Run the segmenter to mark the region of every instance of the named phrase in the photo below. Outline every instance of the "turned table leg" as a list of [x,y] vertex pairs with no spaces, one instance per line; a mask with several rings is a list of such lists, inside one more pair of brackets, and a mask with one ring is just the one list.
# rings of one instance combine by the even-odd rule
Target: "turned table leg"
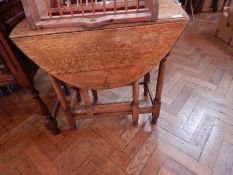
[[70,109],[71,108],[69,108],[64,95],[60,87],[59,83],[57,79],[50,75],[49,74],[51,81],[52,85],[58,98],[60,102],[65,115],[67,119],[67,120],[74,131],[76,128],[76,123],[72,116]]
[[143,84],[144,92],[144,96],[147,96],[148,95],[148,91],[147,84],[150,80],[150,72],[148,72],[144,77],[144,86]]
[[37,107],[37,112],[41,115],[43,116],[44,124],[47,129],[51,131],[51,133],[55,135],[59,133],[60,133],[60,131],[58,127],[57,126],[57,122],[55,118],[51,117],[51,115],[48,111],[48,107],[46,105],[41,99],[39,95],[39,92],[32,86],[26,88],[30,91],[32,99],[33,99]]
[[98,100],[98,97],[97,90],[91,90],[95,104]]
[[152,123],[156,123],[160,113],[161,103],[162,87],[163,89],[164,76],[166,64],[167,57],[169,54],[160,62],[160,63],[159,67],[157,83],[156,88],[156,92],[153,106],[154,108],[154,112],[152,114]]
[[139,82],[137,79],[133,84],[133,100],[132,104],[133,110],[133,116],[132,114],[133,118],[133,124],[136,125],[138,124],[139,112]]

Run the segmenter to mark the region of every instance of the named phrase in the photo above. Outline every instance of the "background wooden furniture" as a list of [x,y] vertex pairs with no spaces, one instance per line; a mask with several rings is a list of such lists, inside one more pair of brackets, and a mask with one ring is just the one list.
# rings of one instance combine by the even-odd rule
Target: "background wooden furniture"
[[190,14],[192,20],[194,20],[194,13],[193,0],[180,0],[181,3],[183,7],[186,11],[189,15]]
[[[233,7],[233,1],[231,0],[224,0],[224,2],[223,7]],[[223,8],[221,9],[223,10]]]
[[232,0],[193,0],[194,12],[194,13],[207,12],[218,12],[222,11],[224,7],[230,6],[232,4]]
[[51,117],[45,104],[41,99],[38,92],[34,87],[33,80],[34,76],[38,69],[38,66],[35,64],[12,43],[8,36],[17,23],[18,23],[24,18],[24,14],[22,6],[20,0],[4,0],[0,2],[0,63],[1,67],[0,74],[0,86],[15,85],[19,85],[23,87],[28,89],[37,106],[38,112],[43,115],[45,121],[45,125],[47,129],[51,130],[52,133],[55,134],[59,133],[59,129],[57,128],[57,124],[55,120]]
[[[126,114],[133,112],[135,124],[139,113],[153,112],[154,122],[158,118],[162,83],[158,83],[157,94],[153,105],[148,108],[140,110],[138,107],[138,79],[148,73],[153,67],[161,62],[160,75],[157,81],[162,82],[165,62],[163,59],[168,53],[179,37],[187,24],[189,19],[187,15],[180,6],[170,1],[168,1],[160,6],[158,18],[157,22],[147,22],[109,25],[91,29],[82,27],[71,27],[41,30],[31,30],[29,25],[24,21],[19,24],[14,30],[11,35],[13,42],[37,64],[49,73],[57,95],[65,112],[65,114],[71,126],[75,129],[76,126],[73,118],[81,118],[98,116],[100,108],[105,112],[109,114],[107,106],[97,106],[95,111],[93,112],[88,95],[88,89],[104,89],[118,87],[133,84],[134,90],[133,89],[134,98],[132,106],[129,103],[121,105],[124,110],[121,111],[119,106],[115,107],[120,114]],[[72,115],[57,80],[64,82],[72,86],[81,88],[83,97],[86,105],[86,112],[83,114]]]

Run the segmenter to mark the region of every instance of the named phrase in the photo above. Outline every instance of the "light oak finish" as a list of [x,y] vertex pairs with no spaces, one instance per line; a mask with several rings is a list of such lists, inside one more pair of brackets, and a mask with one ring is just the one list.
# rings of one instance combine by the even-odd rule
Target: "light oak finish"
[[160,113],[161,103],[162,87],[163,89],[164,76],[166,63],[167,55],[161,62],[159,66],[158,77],[156,87],[156,92],[155,97],[153,102],[155,103],[153,107],[154,107],[154,112],[152,114],[152,122],[155,123],[156,123]]
[[[125,175],[129,174],[152,175],[159,174],[192,175],[196,174],[205,175],[211,174],[220,175],[232,173],[232,169],[233,127],[233,73],[232,69],[233,61],[233,49],[223,42],[215,38],[216,27],[219,15],[208,13],[196,15],[194,21],[190,22],[183,34],[172,50],[167,62],[167,67],[165,73],[160,117],[156,125],[150,125],[150,114],[145,117],[139,117],[139,122],[137,126],[132,126],[132,119],[123,116],[82,120],[78,122],[79,130],[72,132],[61,109],[58,113],[58,124],[62,131],[58,136],[52,136],[43,126],[43,120],[35,113],[33,101],[25,97],[25,90],[21,90],[14,94],[0,97],[0,174],[46,175],[50,173],[59,174],[115,174]],[[39,71],[35,79],[35,84],[45,102],[51,107],[56,97],[46,72]],[[132,98],[132,87],[125,87],[112,90],[98,90],[99,103],[107,103],[117,100],[127,100]],[[150,85],[153,90],[156,86],[156,75],[158,71],[158,66],[151,71]],[[141,85],[139,96],[140,100],[145,95]]]
[[[51,78],[52,84],[71,127],[75,129],[75,123],[73,118],[77,119],[103,116],[108,116],[132,114],[133,118],[133,123],[137,125],[139,114],[154,110],[152,119],[155,124],[159,116],[163,79],[165,68],[166,56],[182,33],[188,22],[188,17],[182,16],[174,16],[173,20],[167,19],[160,20],[160,23],[155,22],[135,23],[132,27],[127,24],[122,24],[122,28],[117,26],[107,29],[97,30],[97,28],[91,30],[87,30],[76,32],[62,32],[58,34],[54,34],[44,35],[45,30],[38,30],[36,36],[27,37],[29,28],[25,27],[22,29],[17,26],[12,33],[19,33],[16,31],[23,31],[26,36],[20,37],[15,35],[12,38],[13,42],[37,64],[49,73]],[[112,104],[109,104],[109,110],[102,113],[97,113],[92,111],[92,105],[88,94],[88,90],[106,89],[129,85],[133,84],[133,96],[132,107],[129,109],[120,109],[112,113]],[[160,64],[156,94],[154,98],[149,91],[152,105],[143,108],[139,108],[139,79],[150,71],[150,70],[158,64]],[[71,105],[73,109],[74,103],[68,106],[65,96],[60,89],[59,80],[76,88],[80,88],[85,105],[85,112],[72,113]],[[144,94],[147,95],[150,88],[146,85],[148,81],[143,83],[145,91]],[[63,7],[60,7],[60,1],[56,1],[61,15],[64,15]],[[128,0],[125,0],[125,9],[128,13]],[[152,7],[157,3],[148,1],[148,6]],[[182,8],[178,5],[170,1],[178,9]],[[152,11],[158,11],[158,8],[152,8]],[[104,13],[105,11],[105,0],[103,2]],[[172,10],[167,8],[167,14]],[[179,14],[181,10],[177,10],[177,14]],[[93,91],[95,97],[97,92]],[[36,50],[33,48],[36,44]]]
[[[12,37],[13,42],[31,58],[35,63],[55,77],[71,85],[82,88],[92,89],[112,88],[122,86],[133,82],[147,73],[162,60],[178,39],[185,27],[188,21],[188,18],[179,18],[172,22],[165,19],[159,24],[156,23],[147,25],[130,27],[116,28],[105,30],[66,33],[55,35],[43,35],[46,30],[38,31],[37,36],[25,37],[30,30],[25,26],[17,26],[13,32]],[[36,45],[37,47],[37,52],[35,52],[30,47]],[[66,47],[71,43],[72,43],[72,47]],[[107,51],[111,49],[111,53]],[[59,58],[66,58],[65,60]],[[49,60],[45,59],[49,57]],[[21,31],[22,33],[17,33]]]

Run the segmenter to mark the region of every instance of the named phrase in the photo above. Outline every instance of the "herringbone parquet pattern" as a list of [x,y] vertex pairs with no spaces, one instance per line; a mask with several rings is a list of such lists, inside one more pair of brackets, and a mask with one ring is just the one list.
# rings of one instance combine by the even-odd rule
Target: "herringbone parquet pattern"
[[[154,174],[165,175],[206,175],[210,174],[219,175],[233,175],[233,165],[233,49],[214,37],[219,14],[202,14],[195,17],[195,22],[190,22],[186,30],[172,51],[168,61],[162,100],[163,101],[161,114],[157,125],[150,125],[150,116],[140,117],[139,126],[133,126],[130,117],[119,117],[92,119],[78,122],[79,129],[71,132],[61,110],[58,116],[59,124],[62,131],[61,135],[53,136],[44,128],[41,118],[35,112],[32,100],[28,100],[26,92],[22,90],[15,94],[7,97],[1,97],[0,104],[0,175],[11,175],[50,175],[54,174],[71,175],[95,174],[134,175],[150,175]],[[36,80],[42,95],[47,103],[51,106],[55,96],[45,73],[41,71]],[[131,90],[129,87],[99,92],[100,101],[122,100],[123,98],[131,98]],[[151,72],[151,84],[155,89],[155,80],[157,68]]]

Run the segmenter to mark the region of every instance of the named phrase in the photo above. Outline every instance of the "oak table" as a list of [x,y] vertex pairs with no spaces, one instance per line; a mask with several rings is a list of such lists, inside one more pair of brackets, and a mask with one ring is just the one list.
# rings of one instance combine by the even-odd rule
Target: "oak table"
[[[168,0],[162,0],[160,3],[158,20],[155,22],[147,22],[109,25],[96,28],[71,27],[51,29],[35,30],[31,30],[25,20],[15,27],[10,36],[12,40],[29,58],[50,75],[52,84],[64,111],[69,123],[73,129],[76,129],[75,119],[80,119],[90,117],[124,115],[132,114],[134,123],[137,123],[139,113],[152,113],[152,122],[156,122],[159,115],[164,72],[165,68],[166,56],[182,33],[190,19],[180,5]],[[93,106],[90,102],[88,94],[88,90],[93,89],[106,89],[124,86],[133,84],[133,103],[121,103],[106,105],[101,105]],[[138,99],[139,79],[149,72],[153,68],[160,63],[155,97],[150,97],[152,101],[152,105],[148,107],[140,108]],[[86,113],[71,114],[67,102],[59,85],[59,80],[73,86],[81,89],[82,94],[86,107]]]

